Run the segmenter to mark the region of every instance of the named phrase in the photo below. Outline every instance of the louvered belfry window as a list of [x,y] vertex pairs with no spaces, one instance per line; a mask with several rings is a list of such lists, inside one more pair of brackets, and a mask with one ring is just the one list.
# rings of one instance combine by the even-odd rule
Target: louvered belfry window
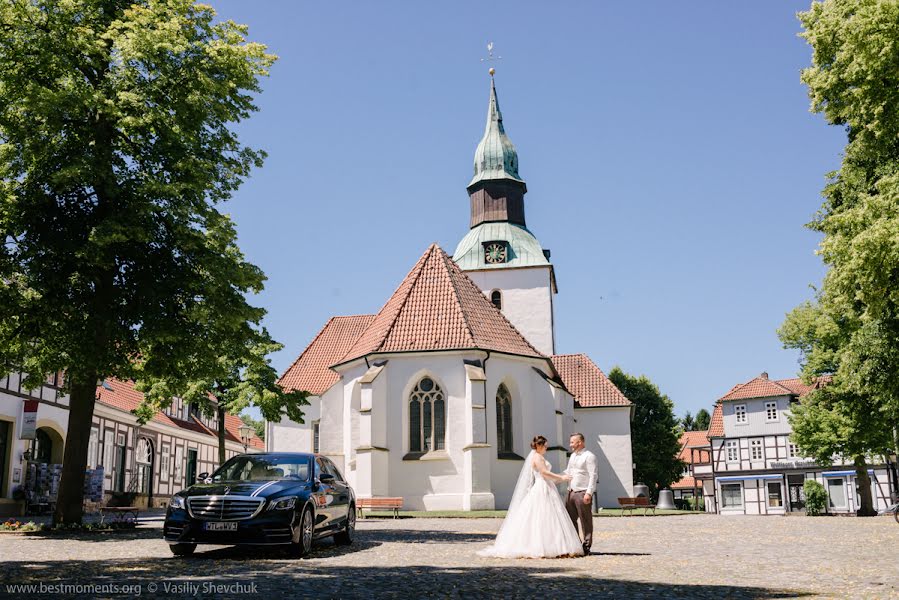
[[507,387],[502,383],[497,390],[496,402],[497,435],[498,453],[513,453],[512,419],[512,400],[511,395]]
[[440,387],[429,377],[423,377],[413,389],[409,402],[410,434],[410,452],[419,452],[424,453],[432,451],[445,449],[446,407],[444,394]]

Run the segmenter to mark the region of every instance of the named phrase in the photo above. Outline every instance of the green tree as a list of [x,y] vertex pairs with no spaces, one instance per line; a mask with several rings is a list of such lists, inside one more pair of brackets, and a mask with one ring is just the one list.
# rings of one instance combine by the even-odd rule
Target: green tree
[[693,415],[688,410],[680,421],[680,426],[683,431],[693,431],[695,428],[695,421]]
[[635,377],[627,374],[616,365],[609,374],[609,379],[634,405],[634,415],[631,426],[632,450],[635,467],[634,478],[649,486],[652,496],[656,498],[659,490],[669,487],[672,483],[679,480],[686,465],[678,457],[680,450],[678,427],[679,423],[674,414],[672,401],[660,392],[659,388],[644,376]]
[[711,417],[709,412],[705,409],[701,409],[695,414],[694,426],[694,430],[699,431],[705,431],[709,430]]
[[240,417],[243,422],[253,427],[256,435],[261,439],[265,439],[265,419],[256,419],[247,413],[241,413]]
[[[283,414],[296,422],[303,423],[302,406],[308,405],[307,393],[300,391],[284,391],[277,382],[278,374],[270,364],[269,355],[282,349],[283,345],[272,340],[265,329],[261,329],[246,339],[243,345],[235,345],[222,349],[217,361],[217,370],[207,377],[190,382],[180,394],[183,401],[197,404],[204,413],[216,417],[218,434],[218,459],[220,465],[224,463],[226,454],[225,443],[226,438],[225,414],[237,415],[250,406],[258,408],[265,419],[278,422]],[[145,423],[161,408],[169,404],[173,396],[180,393],[163,381],[139,382],[139,388],[145,392],[145,399],[138,411],[139,419]]]
[[819,252],[829,269],[813,303],[802,305],[789,314],[780,334],[786,346],[801,350],[803,376],[807,381],[819,374],[833,374],[832,385],[808,398],[794,416],[794,435],[803,451],[827,461],[835,453],[853,460],[864,500],[859,514],[873,514],[867,482],[866,456],[883,453],[890,444],[896,445],[895,433],[899,417],[899,284],[899,143],[899,106],[896,101],[899,78],[899,5],[895,0],[829,0],[812,4],[810,11],[800,14],[805,38],[813,49],[812,65],[802,72],[802,80],[808,87],[813,111],[821,113],[830,124],[846,129],[848,139],[840,169],[832,174],[823,192],[824,203],[810,227],[824,235]]
[[187,0],[8,0],[0,4],[0,227],[5,242],[0,249],[0,366],[27,372],[32,386],[47,373],[64,369],[70,400],[68,433],[55,522],[80,522],[84,470],[97,381],[110,376],[147,382],[158,381],[177,391],[218,371],[219,350],[252,338],[264,311],[248,304],[246,294],[261,291],[264,275],[239,252],[233,222],[217,208],[263,160],[263,153],[244,146],[230,127],[256,110],[252,98],[275,58],[261,44],[246,42],[246,28],[229,21],[214,23],[214,10]]

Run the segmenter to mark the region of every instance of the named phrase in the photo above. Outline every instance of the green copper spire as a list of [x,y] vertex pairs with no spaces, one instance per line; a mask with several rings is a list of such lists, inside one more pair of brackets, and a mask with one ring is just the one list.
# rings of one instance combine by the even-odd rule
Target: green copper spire
[[477,147],[474,159],[474,176],[468,187],[480,181],[504,179],[524,183],[518,172],[518,157],[514,146],[505,133],[493,78],[491,72],[491,89],[487,120],[484,136]]

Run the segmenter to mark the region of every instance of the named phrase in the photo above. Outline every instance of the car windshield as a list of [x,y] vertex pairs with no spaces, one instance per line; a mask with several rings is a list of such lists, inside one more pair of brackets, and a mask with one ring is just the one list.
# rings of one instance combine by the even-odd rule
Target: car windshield
[[298,480],[305,481],[309,479],[310,471],[310,458],[301,456],[269,455],[239,455],[231,458],[221,467],[213,473],[212,480],[217,482],[224,481],[270,481],[284,479]]

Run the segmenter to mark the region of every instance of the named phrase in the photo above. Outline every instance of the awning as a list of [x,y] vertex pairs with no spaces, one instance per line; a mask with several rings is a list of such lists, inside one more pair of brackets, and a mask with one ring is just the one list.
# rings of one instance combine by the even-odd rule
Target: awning
[[731,481],[754,480],[758,480],[775,479],[779,480],[783,478],[783,474],[768,474],[764,475],[744,475],[734,476],[716,477],[717,481]]
[[[853,470],[845,470],[843,471],[839,471],[823,472],[822,475],[824,477],[838,477],[855,475],[857,471]],[[870,475],[874,474],[874,469],[870,469],[866,472]]]

